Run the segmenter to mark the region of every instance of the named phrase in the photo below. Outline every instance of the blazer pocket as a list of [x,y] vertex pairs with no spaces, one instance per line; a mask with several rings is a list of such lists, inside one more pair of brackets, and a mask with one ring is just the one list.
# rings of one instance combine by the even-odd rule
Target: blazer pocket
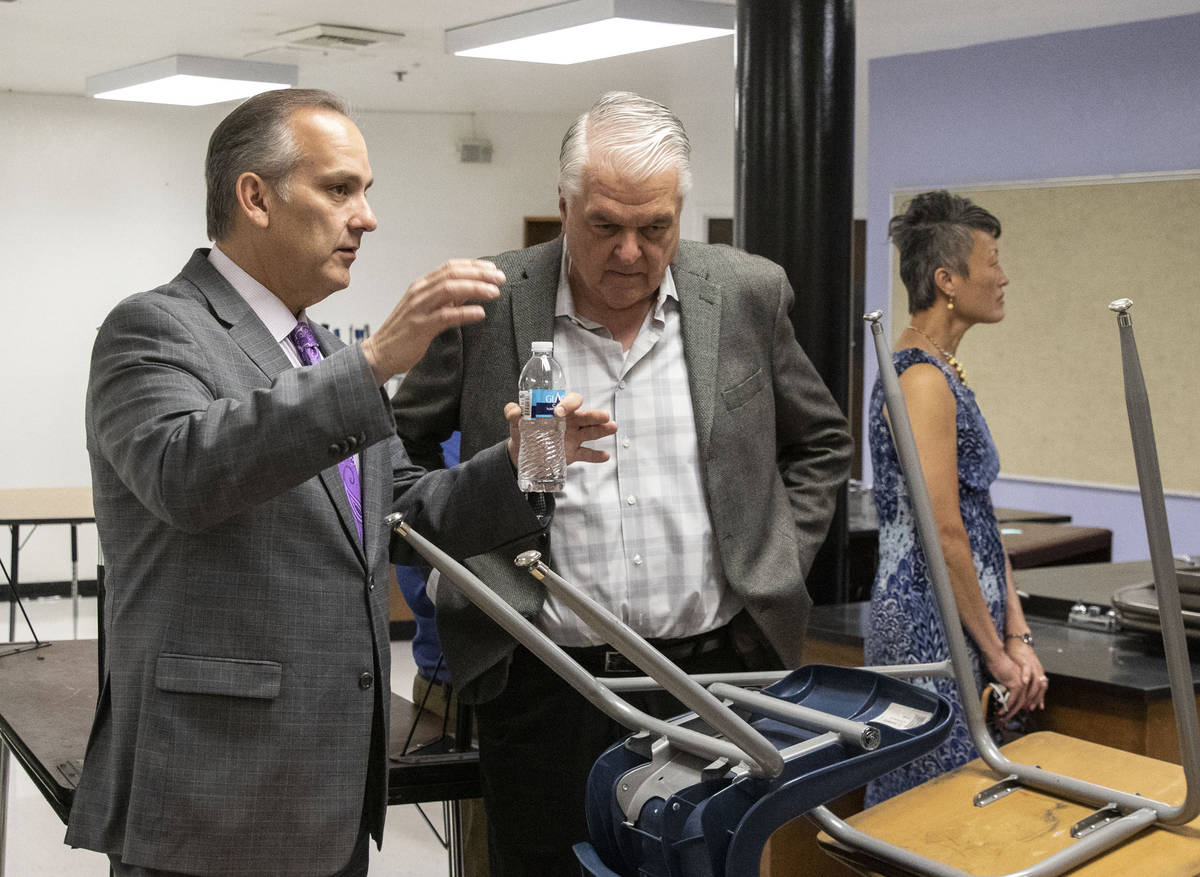
[[219,695],[259,699],[274,699],[279,695],[282,676],[282,665],[276,662],[163,653],[157,659],[155,682],[159,690],[184,693]]
[[760,367],[750,376],[735,386],[722,391],[722,395],[727,410],[734,410],[742,406],[758,393],[765,383],[763,371]]

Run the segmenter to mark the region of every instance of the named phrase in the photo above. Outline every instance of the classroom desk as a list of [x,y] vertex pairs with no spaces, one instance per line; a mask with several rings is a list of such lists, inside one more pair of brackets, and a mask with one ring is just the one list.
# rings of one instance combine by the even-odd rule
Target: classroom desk
[[1071,524],[1020,521],[1000,522],[1000,536],[1005,550],[1015,570],[1069,564],[1107,562],[1111,560],[1112,531],[1105,528],[1080,526]]
[[[1009,874],[1028,867],[1052,853],[1071,846],[1070,827],[1096,809],[1025,788],[981,808],[972,804],[973,795],[1000,780],[979,758],[958,769],[846,819],[851,826],[971,874]],[[1010,759],[1118,789],[1134,791],[1169,805],[1183,800],[1185,783],[1182,769],[1176,765],[1053,733],[1032,733],[1001,748]],[[1200,872],[1200,818],[1182,827],[1169,829],[1152,827],[1088,863],[1070,871],[1071,877],[1110,877],[1151,874],[1157,877],[1192,877]],[[864,852],[846,849],[822,832],[817,841],[834,858],[852,865],[861,873],[896,875],[907,873],[881,864]]]
[[[1072,519],[1071,515],[1063,513],[999,507],[993,509],[998,523],[1032,522],[1048,524],[1070,523]],[[867,496],[857,512],[850,515],[848,525],[852,533],[878,532],[878,524],[874,504],[867,490]]]
[[95,521],[91,487],[0,489],[0,523],[10,527],[10,563],[7,583],[10,602],[9,643],[16,640],[16,614],[19,579],[20,527],[47,524],[69,524],[72,571],[72,589],[75,635],[78,636],[78,558],[77,529],[79,525]]
[[[66,822],[79,776],[97,698],[97,645],[93,639],[50,642],[43,648],[6,657],[0,677],[0,749],[10,751],[58,816]],[[447,753],[437,743],[442,735],[442,717],[418,710],[411,702],[393,693],[391,701],[389,804],[452,800],[480,796],[476,753]],[[416,725],[406,756],[400,756],[415,719]],[[5,799],[0,798],[0,826],[5,822]],[[0,843],[0,876],[3,872],[3,847]]]
[[1019,522],[1033,522],[1049,524],[1070,523],[1072,519],[1071,515],[1063,513],[1016,509],[999,507],[994,509],[997,522],[1001,524]]
[[[1141,633],[1113,633],[1067,626],[1064,614],[1076,600],[1106,606],[1113,589],[1153,578],[1148,562],[1048,567],[1018,572],[1017,587],[1031,596],[1023,601],[1039,655],[1050,679],[1045,710],[1035,714],[1035,729],[1086,739],[1095,744],[1168,762],[1178,762],[1180,758],[1161,639]],[[804,660],[808,662],[861,667],[869,602],[814,607],[808,628]],[[782,826],[767,843],[762,863],[762,877],[797,877],[815,873],[827,877],[850,877],[858,872],[829,859],[817,845],[817,827],[802,818]],[[843,819],[863,809],[863,790],[857,790],[832,803],[829,808]],[[1053,608],[1057,622],[1032,615],[1030,607],[1037,601]],[[1200,660],[1193,658],[1193,677],[1200,685]],[[999,874],[1007,872],[986,868],[982,873]]]
[[1056,621],[1066,621],[1072,606],[1080,603],[1106,610],[1111,608],[1113,592],[1125,586],[1147,584],[1153,582],[1153,570],[1150,560],[1113,563],[1095,563],[1064,565],[1023,570],[1015,576],[1025,614]]
[[[1143,755],[1178,762],[1179,756],[1165,662],[1162,656],[1161,639],[1144,633],[1108,632],[1073,627],[1028,616],[1038,655],[1050,680],[1045,709],[1032,715],[1037,728],[1087,738],[1099,743]],[[804,662],[852,666],[863,666],[863,636],[868,621],[869,603],[814,607],[810,618]],[[1200,658],[1192,657],[1193,680],[1200,685]]]
[[[878,524],[874,504],[867,490],[866,499],[855,504],[848,519],[848,597],[850,601],[869,599],[878,561]],[[1040,526],[1067,524],[1072,520],[1070,514],[1001,507],[994,509],[998,522],[1003,529],[1023,529],[1027,524]],[[1039,537],[1044,539],[1049,537],[1050,546],[1050,561],[1061,562],[1054,555],[1078,555],[1078,547],[1072,547],[1072,540],[1078,540],[1078,535],[1069,530],[1051,531]],[[1111,534],[1108,534],[1108,553],[1082,557],[1084,561],[1109,559],[1111,548]],[[1099,544],[1088,546],[1087,551],[1105,551],[1103,534],[1089,538],[1099,539]],[[1028,551],[1034,543],[1028,537],[1023,541],[1018,537],[1018,547]],[[1065,537],[1067,544],[1065,548],[1054,541],[1058,537]],[[1069,562],[1080,562],[1080,557],[1072,556]]]

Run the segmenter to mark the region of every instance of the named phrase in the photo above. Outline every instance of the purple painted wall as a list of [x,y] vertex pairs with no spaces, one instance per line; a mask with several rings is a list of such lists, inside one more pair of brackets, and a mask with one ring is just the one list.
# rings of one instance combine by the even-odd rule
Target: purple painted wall
[[[1199,14],[973,46],[960,49],[874,59],[869,66],[867,310],[888,309],[890,258],[886,232],[894,190],[1131,173],[1200,169],[1200,18]],[[1109,527],[1114,533],[1114,561],[1148,557],[1140,501],[1137,492],[1001,478],[992,492],[997,505],[1072,513],[1075,523]],[[1200,496],[1168,497],[1174,551],[1200,553]],[[867,344],[864,381],[869,393],[877,372],[873,349]],[[869,456],[864,461],[864,481],[871,481]]]

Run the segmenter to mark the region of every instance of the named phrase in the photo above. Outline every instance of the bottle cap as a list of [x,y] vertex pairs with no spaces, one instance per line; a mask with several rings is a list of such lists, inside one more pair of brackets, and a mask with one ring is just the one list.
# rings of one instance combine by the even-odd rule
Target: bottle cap
[[535,341],[531,343],[531,348],[533,353],[551,353],[553,350],[553,341]]

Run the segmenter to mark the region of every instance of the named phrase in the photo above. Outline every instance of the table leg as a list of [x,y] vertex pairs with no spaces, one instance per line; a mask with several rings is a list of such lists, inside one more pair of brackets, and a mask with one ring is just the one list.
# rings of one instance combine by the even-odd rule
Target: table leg
[[463,877],[465,869],[460,803],[457,799],[443,802],[444,819],[447,831],[448,877]]
[[20,601],[18,586],[19,578],[19,525],[14,523],[9,526],[12,534],[11,557],[11,568],[9,581],[10,601],[10,618],[9,643],[15,643],[15,620],[16,610],[19,606],[35,645],[29,647],[19,647],[0,655],[0,657],[28,650],[28,648],[41,648],[44,644],[38,638],[24,606]]
[[19,578],[19,524],[10,524],[11,543],[10,554],[10,568],[9,587],[10,609],[9,642],[15,642],[16,607],[17,585]]
[[6,839],[6,828],[9,774],[9,762],[10,758],[8,750],[4,742],[0,739],[0,877],[3,877],[5,869]]
[[70,523],[71,562],[71,593],[73,604],[73,638],[78,640],[79,608],[78,548],[77,539],[77,527],[76,523]]

